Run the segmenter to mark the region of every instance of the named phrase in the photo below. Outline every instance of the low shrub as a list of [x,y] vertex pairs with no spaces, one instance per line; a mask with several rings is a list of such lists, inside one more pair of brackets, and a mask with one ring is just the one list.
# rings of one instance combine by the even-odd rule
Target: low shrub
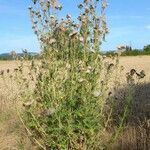
[[[118,66],[119,62],[118,56],[115,56],[109,59],[100,54],[100,45],[108,31],[105,18],[105,9],[107,5],[105,0],[100,1],[96,0],[91,1],[85,0],[80,4],[78,6],[81,14],[78,18],[78,24],[73,21],[70,15],[66,15],[66,19],[57,20],[55,13],[63,8],[57,1],[35,1],[33,7],[29,7],[32,22],[34,31],[38,38],[42,48],[41,59],[37,62],[33,60],[29,68],[29,72],[23,72],[23,63],[17,71],[22,75],[17,75],[17,80],[19,84],[22,83],[23,90],[20,97],[21,101],[23,102],[24,108],[21,112],[20,118],[31,138],[42,149],[85,149],[105,149],[112,142],[114,142],[121,132],[125,118],[128,114],[130,105],[132,100],[132,92],[131,88],[132,82],[132,71],[128,76],[129,89],[125,98],[126,102],[119,117],[118,127],[113,134],[106,134],[112,125],[113,116],[112,113],[115,106],[113,102],[114,98],[111,91],[114,85],[119,88],[119,75],[120,71]],[[98,15],[99,10],[101,5],[101,13]]]

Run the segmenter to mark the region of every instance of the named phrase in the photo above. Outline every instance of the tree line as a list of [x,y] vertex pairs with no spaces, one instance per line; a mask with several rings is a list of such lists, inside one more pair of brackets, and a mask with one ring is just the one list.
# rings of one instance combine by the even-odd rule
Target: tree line
[[[132,47],[128,46],[126,46],[125,50],[121,52],[121,56],[131,56],[146,55],[150,55],[150,44],[145,46],[144,45],[143,49],[132,49]],[[118,51],[110,51],[106,52],[106,55],[116,55],[114,54]]]

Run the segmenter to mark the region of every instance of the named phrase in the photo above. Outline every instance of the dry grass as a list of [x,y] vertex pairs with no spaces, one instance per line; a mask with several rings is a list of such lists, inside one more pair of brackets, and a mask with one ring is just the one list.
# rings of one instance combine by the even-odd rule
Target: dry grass
[[115,144],[113,148],[113,149],[118,150],[142,150],[146,150],[150,149],[150,66],[150,56],[135,56],[137,57],[132,56],[130,57],[121,57],[120,62],[120,64],[124,66],[124,68],[122,80],[123,80],[124,74],[132,69],[138,70],[136,71],[138,72],[144,70],[146,74],[146,77],[140,81],[138,85],[136,85],[135,90],[134,101],[131,115],[127,122],[127,124],[124,131],[122,135]]
[[150,82],[150,56],[129,56],[125,57],[121,57],[120,62],[120,64],[124,66],[125,70],[124,69],[124,73],[129,71],[134,68],[134,69],[138,71],[143,70],[145,71],[146,75],[146,76],[143,81],[146,82]]
[[9,74],[5,75],[5,82],[1,77],[0,80],[0,150],[29,150],[33,149],[34,150],[33,144],[32,144],[27,135],[17,114],[16,107],[16,99],[18,95],[18,87],[13,83],[16,83],[10,80],[11,79],[7,80],[11,75],[14,71],[14,70],[19,64],[19,62],[13,61],[1,61],[0,64],[0,70],[4,70],[6,74],[6,70],[8,69],[10,70]]
[[[114,144],[112,149],[124,150],[131,149],[139,149],[146,150],[150,147],[149,142],[150,144],[150,134],[149,136],[150,130],[150,117],[150,56],[139,56],[135,57],[121,57],[120,62],[121,65],[124,66],[124,70],[122,74],[121,75],[121,79],[124,83],[125,77],[125,73],[129,71],[134,68],[138,71],[143,70],[145,70],[146,76],[140,83],[136,88],[135,101],[133,108],[133,113],[127,124],[129,125],[127,125],[123,134],[118,141]],[[2,84],[2,80],[0,80],[0,149],[3,150],[10,150],[14,149],[18,150],[23,149],[28,150],[33,149],[33,145],[32,144],[27,137],[23,128],[16,114],[15,105],[15,98],[16,100],[15,90],[13,89],[14,93],[9,89],[8,89]],[[10,69],[10,74],[13,73],[14,69],[18,64],[18,62],[14,61],[1,61],[0,64],[0,70],[5,70]]]

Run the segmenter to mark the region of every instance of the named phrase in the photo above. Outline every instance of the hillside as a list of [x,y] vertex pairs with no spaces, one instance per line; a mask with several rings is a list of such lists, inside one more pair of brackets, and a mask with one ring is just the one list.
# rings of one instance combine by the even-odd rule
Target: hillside
[[[24,57],[26,55],[30,58],[38,56],[38,53],[33,52],[29,52],[28,54],[21,53],[17,53],[16,56],[17,58]],[[12,60],[15,58],[9,53],[4,53],[0,54],[0,60]]]

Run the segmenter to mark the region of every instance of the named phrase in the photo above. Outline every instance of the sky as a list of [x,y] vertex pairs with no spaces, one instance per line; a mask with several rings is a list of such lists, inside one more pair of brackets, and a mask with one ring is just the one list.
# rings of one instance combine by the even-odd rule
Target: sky
[[[115,50],[118,45],[130,45],[134,48],[139,48],[140,50],[144,46],[150,43],[150,0],[108,0],[108,7],[106,13],[108,26],[109,30],[109,34],[106,37],[106,42],[103,42],[101,49],[104,51],[111,50]],[[24,49],[28,49],[28,51],[39,52],[40,48],[37,39],[32,30],[28,8],[31,4],[31,0],[0,0],[0,53],[4,53],[9,52],[13,50],[20,52]],[[60,0],[63,5],[63,11],[61,12],[61,16],[65,16],[67,14],[71,14],[75,19],[78,14],[77,4],[79,4],[81,0]]]

